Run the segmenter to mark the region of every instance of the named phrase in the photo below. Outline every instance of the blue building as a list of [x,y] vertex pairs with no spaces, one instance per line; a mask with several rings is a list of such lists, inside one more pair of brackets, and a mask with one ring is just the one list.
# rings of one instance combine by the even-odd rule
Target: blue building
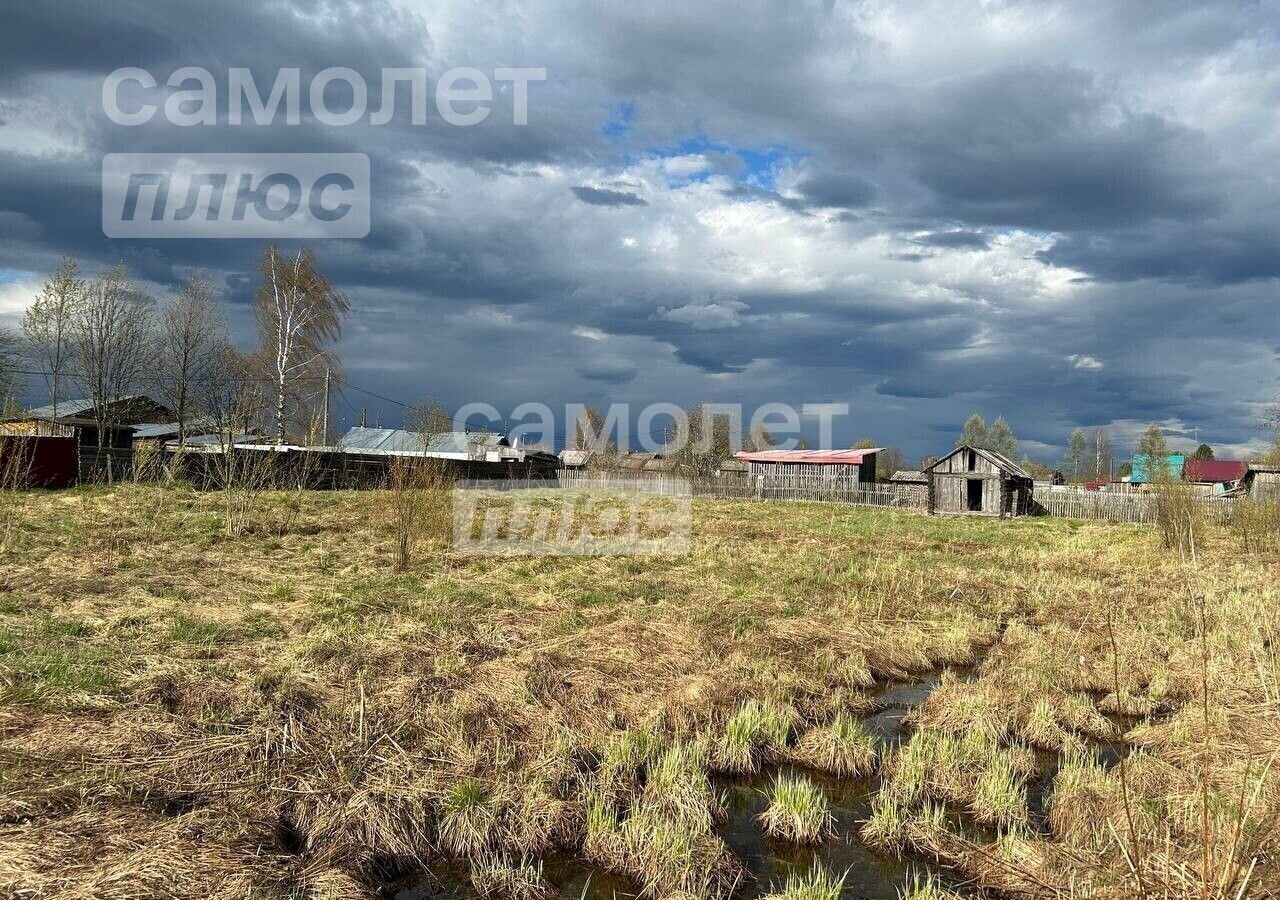
[[[1159,475],[1158,464],[1149,465],[1147,455],[1137,454],[1132,457],[1130,482],[1134,484],[1149,483],[1153,480],[1152,475]],[[1174,480],[1181,480],[1186,459],[1184,454],[1175,452],[1165,455],[1164,460],[1168,470],[1168,476]]]

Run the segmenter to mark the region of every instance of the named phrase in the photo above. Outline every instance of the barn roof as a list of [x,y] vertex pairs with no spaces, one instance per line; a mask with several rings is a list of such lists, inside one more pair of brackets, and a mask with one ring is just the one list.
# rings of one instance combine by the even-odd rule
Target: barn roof
[[927,475],[923,472],[918,470],[898,470],[887,480],[892,483],[916,483],[923,484],[927,483],[928,479]]
[[566,448],[560,452],[559,456],[563,465],[576,467],[586,465],[592,455],[592,451],[584,449],[572,449]]
[[924,473],[929,473],[941,463],[963,450],[972,450],[1006,473],[1020,479],[1031,481],[1031,476],[1017,463],[997,452],[989,449],[967,445],[960,445],[924,469]]
[[134,439],[152,439],[176,437],[180,429],[180,423],[176,422],[169,423],[141,423],[134,426]]
[[1189,481],[1197,483],[1220,483],[1239,480],[1244,477],[1248,469],[1248,465],[1245,461],[1225,460],[1205,460],[1192,458],[1186,460],[1184,467],[1184,477]]
[[[59,401],[57,408],[59,417],[70,417],[93,411],[95,403],[90,399],[67,399]],[[53,405],[47,405],[26,410],[25,417],[34,419],[50,419],[53,415]]]
[[774,450],[743,452],[735,454],[736,458],[745,462],[823,464],[860,464],[867,457],[882,451],[884,447],[852,450]]
[[430,434],[424,444],[423,436],[417,432],[401,429],[352,427],[338,442],[337,448],[356,453],[430,453],[467,454],[478,447],[486,449],[509,445],[505,437],[497,433],[481,432],[446,432]]

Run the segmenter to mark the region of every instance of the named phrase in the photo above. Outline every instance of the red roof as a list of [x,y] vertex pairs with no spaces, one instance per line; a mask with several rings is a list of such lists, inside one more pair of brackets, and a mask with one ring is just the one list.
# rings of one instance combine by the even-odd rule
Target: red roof
[[854,450],[773,450],[737,453],[735,458],[749,462],[827,464],[860,464],[866,456],[880,452],[884,448],[871,448]]
[[1231,460],[1209,460],[1187,459],[1184,468],[1184,477],[1189,481],[1199,483],[1221,483],[1239,480],[1244,477],[1248,467],[1246,462]]

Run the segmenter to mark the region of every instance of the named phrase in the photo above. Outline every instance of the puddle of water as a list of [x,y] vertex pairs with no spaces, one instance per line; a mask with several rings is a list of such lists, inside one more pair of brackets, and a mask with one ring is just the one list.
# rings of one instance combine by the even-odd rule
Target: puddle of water
[[880,711],[864,719],[863,723],[873,735],[884,744],[897,745],[906,738],[903,722],[911,708],[922,704],[939,682],[942,673],[933,673],[916,682],[892,682],[877,690],[871,692],[870,696],[883,707]]
[[872,900],[896,900],[918,875],[922,880],[928,870],[924,865],[879,853],[863,845],[857,838],[857,828],[869,815],[873,785],[870,779],[839,781],[806,771],[805,775],[820,785],[829,800],[836,823],[836,837],[814,847],[800,847],[772,840],[764,836],[757,818],[768,805],[764,790],[770,783],[772,775],[731,783],[726,786],[729,821],[722,833],[723,839],[739,856],[756,880],[744,885],[735,897],[747,900],[765,895],[785,881],[788,874],[807,872],[816,858],[832,873],[847,873],[842,897]]
[[[862,844],[857,836],[858,826],[869,817],[875,779],[843,780],[806,770],[802,774],[819,784],[830,803],[835,822],[836,836],[815,847],[799,847],[766,838],[757,819],[767,806],[765,791],[778,769],[747,779],[717,779],[717,787],[724,792],[728,821],[719,833],[754,878],[741,885],[734,900],[756,900],[782,884],[790,873],[806,873],[817,859],[831,872],[846,875],[842,897],[848,900],[898,900],[902,891],[931,873],[946,883],[945,870],[919,861],[885,855]],[[638,896],[638,887],[626,879],[593,868],[572,857],[560,856],[545,859],[542,873],[563,900],[632,900]],[[940,671],[913,682],[892,682],[871,693],[883,709],[862,721],[884,745],[899,745],[907,735],[902,722],[910,709],[922,703],[940,680]],[[477,895],[463,872],[449,871],[426,876],[407,889],[387,894],[395,900],[476,900]],[[968,676],[970,669],[956,669],[958,675]]]
[[567,900],[630,900],[639,896],[638,888],[625,878],[586,866],[581,861],[571,857],[564,856],[551,858],[544,865],[544,874],[550,884],[556,889],[558,896]]

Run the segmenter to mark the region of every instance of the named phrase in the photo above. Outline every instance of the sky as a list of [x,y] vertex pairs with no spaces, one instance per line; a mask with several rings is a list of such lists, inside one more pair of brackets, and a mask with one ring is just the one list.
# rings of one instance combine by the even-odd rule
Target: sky
[[[119,261],[160,297],[199,268],[214,277],[238,341],[249,345],[261,239],[108,239],[101,224],[102,156],[118,152],[361,152],[372,160],[372,226],[367,238],[311,240],[321,268],[352,303],[340,346],[348,384],[332,415],[342,430],[365,408],[370,423],[399,424],[403,404],[431,395],[450,408],[483,401],[508,414],[520,404],[740,403],[848,403],[850,413],[834,421],[836,446],[865,437],[902,448],[910,460],[951,447],[969,413],[1006,417],[1031,458],[1057,463],[1073,428],[1106,425],[1123,453],[1150,422],[1161,424],[1175,448],[1210,441],[1221,456],[1250,454],[1268,441],[1258,422],[1280,388],[1280,179],[1280,6],[1271,2],[735,2],[444,2],[256,0],[49,0],[10,7],[0,37],[0,322],[12,324],[63,254],[74,254],[88,273]],[[545,67],[547,79],[529,84],[527,125],[514,125],[509,92],[499,94],[481,125],[411,124],[406,106],[388,125],[325,126],[305,111],[300,124],[230,125],[223,107],[214,126],[180,127],[159,116],[142,127],[118,126],[103,113],[102,80],[122,66],[145,68],[161,82],[182,65],[208,68],[225,100],[227,67],[248,67],[265,90],[281,66],[300,66],[304,80],[331,65],[360,71],[375,94],[383,67],[424,67],[433,79],[451,67]]]

